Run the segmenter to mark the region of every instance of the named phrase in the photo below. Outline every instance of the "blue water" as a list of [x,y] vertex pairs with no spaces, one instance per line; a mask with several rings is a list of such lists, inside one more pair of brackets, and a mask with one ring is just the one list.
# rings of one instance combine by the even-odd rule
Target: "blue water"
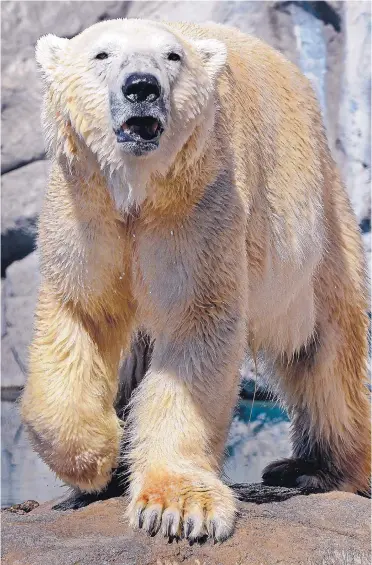
[[252,401],[241,401],[237,407],[236,414],[232,423],[227,444],[227,457],[224,467],[225,478],[230,482],[259,482],[261,478],[261,473],[264,467],[273,460],[290,455],[289,427],[289,420],[287,414],[281,409],[279,405],[271,402],[255,401],[252,406]]

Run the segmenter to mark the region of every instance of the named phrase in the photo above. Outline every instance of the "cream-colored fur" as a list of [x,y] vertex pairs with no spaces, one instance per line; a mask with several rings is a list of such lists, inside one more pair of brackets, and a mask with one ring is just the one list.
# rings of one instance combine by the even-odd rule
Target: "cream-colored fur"
[[[239,389],[238,372],[247,347],[264,354],[275,370],[274,383],[293,414],[295,433],[294,457],[327,456],[341,477],[335,488],[367,489],[369,474],[369,408],[365,389],[366,333],[364,264],[358,228],[328,149],[317,103],[309,83],[293,65],[261,41],[220,25],[162,24],[137,20],[116,20],[95,25],[70,41],[47,36],[39,41],[37,55],[46,83],[44,122],[53,168],[41,217],[39,243],[43,276],[30,359],[30,374],[23,397],[22,412],[38,452],[62,479],[85,490],[101,490],[118,462],[121,438],[130,443],[131,497],[128,514],[132,522],[151,531],[160,528],[169,536],[183,532],[192,539],[207,533],[221,540],[232,532],[235,514],[234,495],[218,478],[226,436]],[[163,62],[159,67],[170,94],[170,118],[157,150],[143,158],[125,155],[118,149],[108,113],[108,91],[118,63],[139,52],[142,58],[158,56],[165,45],[182,49],[185,56],[177,73]],[[114,411],[118,364],[137,328],[145,328],[155,341],[151,369],[132,397],[129,419],[122,430]],[[94,52],[110,45],[117,57],[98,72],[90,56]],[[308,360],[299,356],[316,335],[318,348]],[[318,475],[298,478],[298,484],[322,487]]]

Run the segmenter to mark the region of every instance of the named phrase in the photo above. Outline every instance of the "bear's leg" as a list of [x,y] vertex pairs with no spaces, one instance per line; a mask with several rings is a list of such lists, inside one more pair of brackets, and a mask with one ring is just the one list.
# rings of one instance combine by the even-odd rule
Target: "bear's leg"
[[156,341],[150,371],[134,393],[130,406],[129,427],[130,448],[128,455],[130,466],[130,488],[131,500],[127,510],[131,524],[154,534],[160,529],[165,536],[184,536],[190,539],[196,539],[208,535],[220,541],[232,534],[236,510],[234,494],[218,477],[223,455],[225,441],[239,389],[239,367],[243,354],[243,326],[237,331],[229,331],[236,321],[228,323],[230,327],[218,328],[211,324],[211,336],[205,329],[192,340],[179,339],[165,345]]
[[113,406],[117,390],[117,371],[123,339],[123,326],[113,318],[101,316],[94,319],[84,314],[77,308],[61,302],[45,287],[40,294],[36,315],[35,333],[30,352],[29,376],[22,400],[22,416],[28,428],[32,442],[36,450],[56,474],[66,482],[87,491],[100,490],[105,486],[117,464],[121,435],[121,427]]
[[[317,328],[310,342],[291,358],[283,357],[276,362],[275,371],[279,378],[279,385],[292,417],[293,458],[275,462],[267,466],[263,473],[264,482],[271,485],[294,486],[324,490],[346,490],[366,492],[369,488],[370,468],[370,408],[366,384],[367,324],[362,302],[358,303],[354,296],[333,296],[331,291],[323,297],[319,296]],[[325,287],[328,291],[336,286],[333,280],[333,285]]]
[[[144,377],[149,367],[152,351],[152,345],[150,337],[142,332],[139,332],[133,337],[131,350],[123,361],[119,370],[119,390],[115,403],[115,407],[117,415],[121,420],[125,418],[125,413],[130,397],[135,389]],[[62,510],[77,509],[88,505],[94,502],[124,495],[128,487],[127,481],[128,469],[125,461],[122,460],[112,474],[111,478],[104,490],[97,492],[90,492],[82,491],[77,488],[70,489],[67,497],[62,501],[53,507],[53,509]]]

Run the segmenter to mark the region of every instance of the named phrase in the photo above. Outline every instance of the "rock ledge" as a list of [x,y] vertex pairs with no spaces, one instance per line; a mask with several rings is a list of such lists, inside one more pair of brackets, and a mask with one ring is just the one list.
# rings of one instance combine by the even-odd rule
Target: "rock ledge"
[[370,565],[370,501],[354,494],[334,492],[293,497],[284,501],[263,503],[240,502],[240,514],[234,536],[222,544],[203,543],[191,545],[184,541],[168,543],[162,536],[149,537],[143,533],[132,531],[124,520],[125,498],[116,498],[92,504],[80,510],[61,512],[51,509],[54,502],[41,505],[27,514],[19,515],[6,511],[2,513],[2,565],[178,565],[182,564],[203,565],[343,565]]

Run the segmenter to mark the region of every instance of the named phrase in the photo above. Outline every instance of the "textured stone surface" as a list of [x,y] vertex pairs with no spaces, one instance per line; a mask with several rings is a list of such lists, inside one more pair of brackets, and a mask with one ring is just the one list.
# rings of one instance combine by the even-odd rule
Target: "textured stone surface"
[[372,275],[371,252],[371,233],[369,232],[364,234],[363,235],[363,241],[367,259],[367,268],[369,276],[371,276]]
[[62,482],[58,480],[46,465],[31,448],[26,430],[21,422],[18,403],[2,401],[1,410],[1,500],[2,506],[8,506],[16,502],[21,502],[31,497],[39,501],[44,501],[61,495],[66,489],[62,489]]
[[37,75],[37,67],[33,56],[25,57],[20,53],[15,52],[10,64],[2,72],[2,83],[1,87],[2,101],[2,129],[3,133],[1,143],[1,173],[13,170],[20,166],[45,157],[44,146],[40,120],[40,113],[42,93],[42,87]]
[[2,564],[8,565],[178,565],[182,563],[191,565],[268,565],[279,564],[286,565],[335,564],[366,565],[370,564],[370,505],[368,500],[346,493],[331,493],[322,495],[297,496],[285,501],[262,504],[242,503],[235,533],[232,538],[221,544],[206,543],[190,545],[184,541],[169,543],[159,534],[153,538],[129,528],[123,516],[126,505],[125,499],[114,499],[96,503],[77,511],[60,512],[51,510],[51,504],[42,505],[25,515],[3,512],[2,519]]
[[1,338],[6,335],[6,330],[5,309],[5,280],[2,280],[1,283]]
[[31,253],[35,246],[36,233],[37,229],[36,225],[47,181],[50,164],[45,160],[40,160],[2,175],[2,196],[1,219],[1,242],[2,264],[3,268]]
[[371,208],[371,197],[370,193],[371,179],[371,40],[371,4],[367,2],[346,2],[344,9],[345,41],[344,46],[344,78],[342,86],[342,94],[340,110],[340,146],[343,152],[342,171],[344,179],[350,195],[353,206],[359,219],[370,218]]
[[2,355],[1,364],[2,388],[20,386],[24,384],[27,365],[27,351],[32,333],[35,305],[39,283],[38,254],[34,252],[21,261],[16,261],[7,269],[4,294],[5,310],[5,325],[4,330],[5,334],[2,340]]

